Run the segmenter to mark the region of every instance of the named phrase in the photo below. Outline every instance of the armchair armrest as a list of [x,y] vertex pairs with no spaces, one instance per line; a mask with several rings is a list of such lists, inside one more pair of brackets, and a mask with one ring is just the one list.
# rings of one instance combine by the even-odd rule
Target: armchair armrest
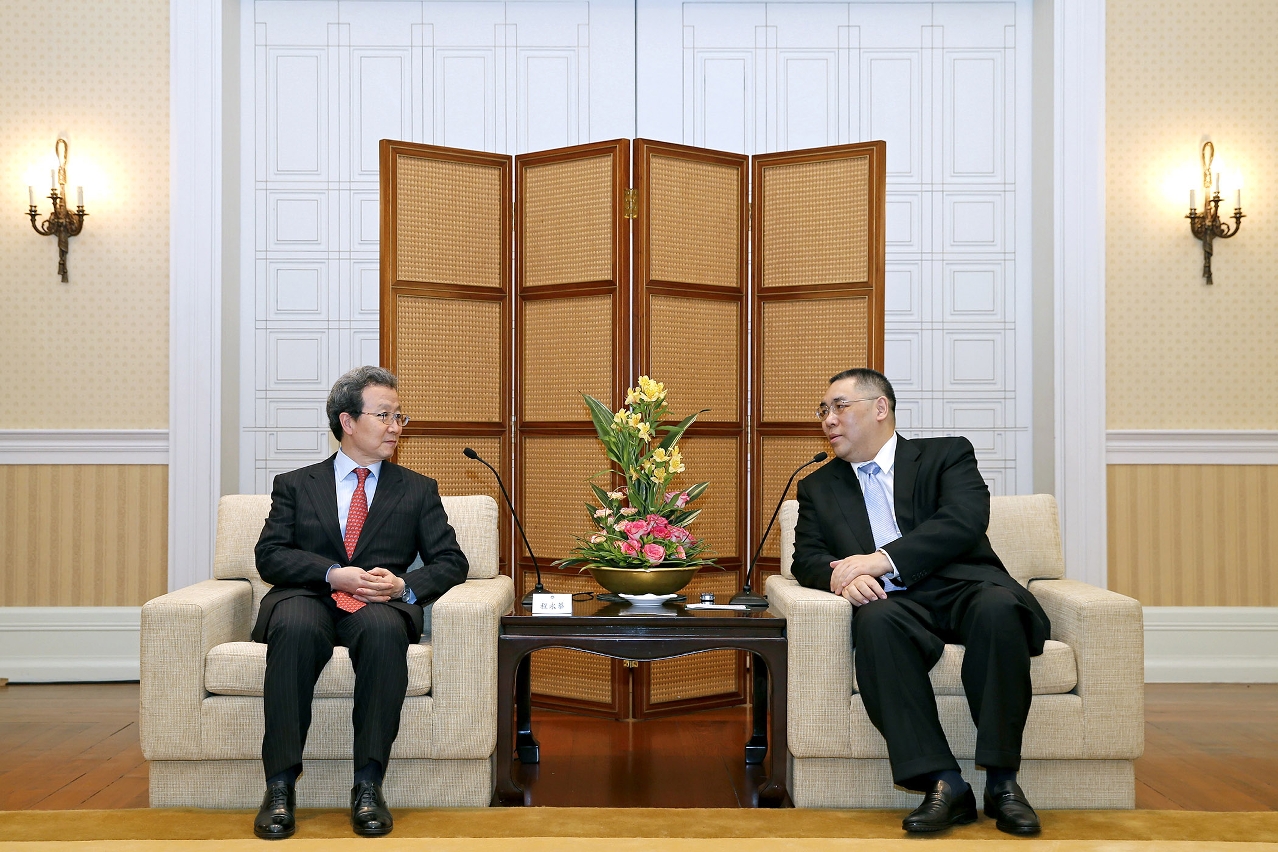
[[209,650],[220,643],[249,640],[252,594],[249,582],[240,580],[207,580],[148,601],[142,608],[140,630],[140,739],[144,756],[149,760],[201,759],[201,704],[206,695],[204,687],[205,658]]
[[455,586],[437,600],[432,611],[431,643],[433,647],[432,696],[434,702],[431,759],[477,759],[491,757],[496,747],[497,708],[497,645],[501,616],[510,610],[514,600],[513,579],[500,575],[491,579],[471,580]]
[[770,608],[787,619],[788,703],[787,735],[789,751],[796,757],[827,757],[847,755],[852,752],[853,727],[849,723],[853,678],[851,638],[852,605],[846,600],[833,594],[800,586],[795,580],[772,575],[766,586]]
[[1132,598],[1078,581],[1062,579],[1032,581],[1028,586],[1052,622],[1052,637],[1069,645],[1075,653],[1078,679],[1075,691],[1083,701],[1085,754],[1093,758],[1134,759],[1143,753],[1144,718],[1143,713],[1144,663],[1143,652],[1143,613],[1140,603]]

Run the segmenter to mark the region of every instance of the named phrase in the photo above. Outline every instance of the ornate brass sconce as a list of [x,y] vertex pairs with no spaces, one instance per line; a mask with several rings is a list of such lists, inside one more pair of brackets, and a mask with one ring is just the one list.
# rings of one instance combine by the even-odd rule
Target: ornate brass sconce
[[59,164],[56,171],[51,170],[51,183],[50,198],[53,203],[53,210],[43,223],[37,223],[39,212],[36,204],[33,187],[29,186],[29,215],[33,229],[40,235],[57,235],[59,256],[58,272],[63,283],[68,282],[67,258],[70,237],[80,234],[87,214],[84,209],[83,186],[77,187],[77,207],[74,213],[67,209],[66,169],[69,146],[65,139],[59,138],[55,144],[55,151]]
[[1213,239],[1226,239],[1235,235],[1240,229],[1241,219],[1245,217],[1241,208],[1241,190],[1235,190],[1234,223],[1232,227],[1220,218],[1219,211],[1221,198],[1220,172],[1215,173],[1214,194],[1212,190],[1213,175],[1211,167],[1214,156],[1214,144],[1208,141],[1203,144],[1200,155],[1202,165],[1203,209],[1200,215],[1196,209],[1196,190],[1190,190],[1190,209],[1187,217],[1190,221],[1191,233],[1202,242],[1204,253],[1203,277],[1208,285],[1213,285],[1211,263],[1213,252]]

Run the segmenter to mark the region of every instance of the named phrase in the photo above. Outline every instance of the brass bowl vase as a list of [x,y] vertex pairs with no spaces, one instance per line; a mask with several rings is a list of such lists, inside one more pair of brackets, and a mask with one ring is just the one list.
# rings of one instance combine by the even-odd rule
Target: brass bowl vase
[[624,568],[596,565],[586,566],[594,578],[602,587],[615,594],[641,595],[646,594],[663,595],[677,592],[687,585],[698,571],[697,567],[682,567]]

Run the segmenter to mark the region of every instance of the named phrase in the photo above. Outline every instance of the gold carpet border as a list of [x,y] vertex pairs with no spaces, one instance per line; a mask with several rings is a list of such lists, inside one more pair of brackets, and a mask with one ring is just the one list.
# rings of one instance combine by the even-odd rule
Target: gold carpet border
[[[899,824],[904,811],[876,810],[795,810],[618,808],[463,809],[395,810],[395,835],[378,843],[417,838],[526,838],[610,838],[609,849],[629,838],[698,839],[735,839],[731,848],[738,851],[753,838],[816,838],[826,845],[840,838],[872,840],[882,848],[884,841],[919,842],[904,837]],[[1098,848],[1072,842],[1115,841],[1158,844],[1162,848],[1206,848],[1175,843],[1227,843],[1240,852],[1240,844],[1278,844],[1278,812],[1131,811],[1041,811],[1044,832],[1034,841],[1008,839],[987,819],[945,833],[946,846],[973,841],[990,850],[989,841],[1015,842],[1019,848],[1055,848]],[[81,841],[238,841],[261,844],[251,836],[252,812],[181,809],[122,809],[118,810],[0,811],[0,850],[21,842]],[[353,838],[345,811],[300,809],[297,832],[289,848],[299,841]]]

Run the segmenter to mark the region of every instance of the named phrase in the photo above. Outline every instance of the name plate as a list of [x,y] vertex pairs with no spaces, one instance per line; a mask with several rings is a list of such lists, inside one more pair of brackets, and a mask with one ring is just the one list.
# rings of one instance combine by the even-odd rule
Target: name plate
[[546,593],[544,594],[534,594],[532,598],[532,615],[571,615],[573,607],[571,594],[560,594]]

